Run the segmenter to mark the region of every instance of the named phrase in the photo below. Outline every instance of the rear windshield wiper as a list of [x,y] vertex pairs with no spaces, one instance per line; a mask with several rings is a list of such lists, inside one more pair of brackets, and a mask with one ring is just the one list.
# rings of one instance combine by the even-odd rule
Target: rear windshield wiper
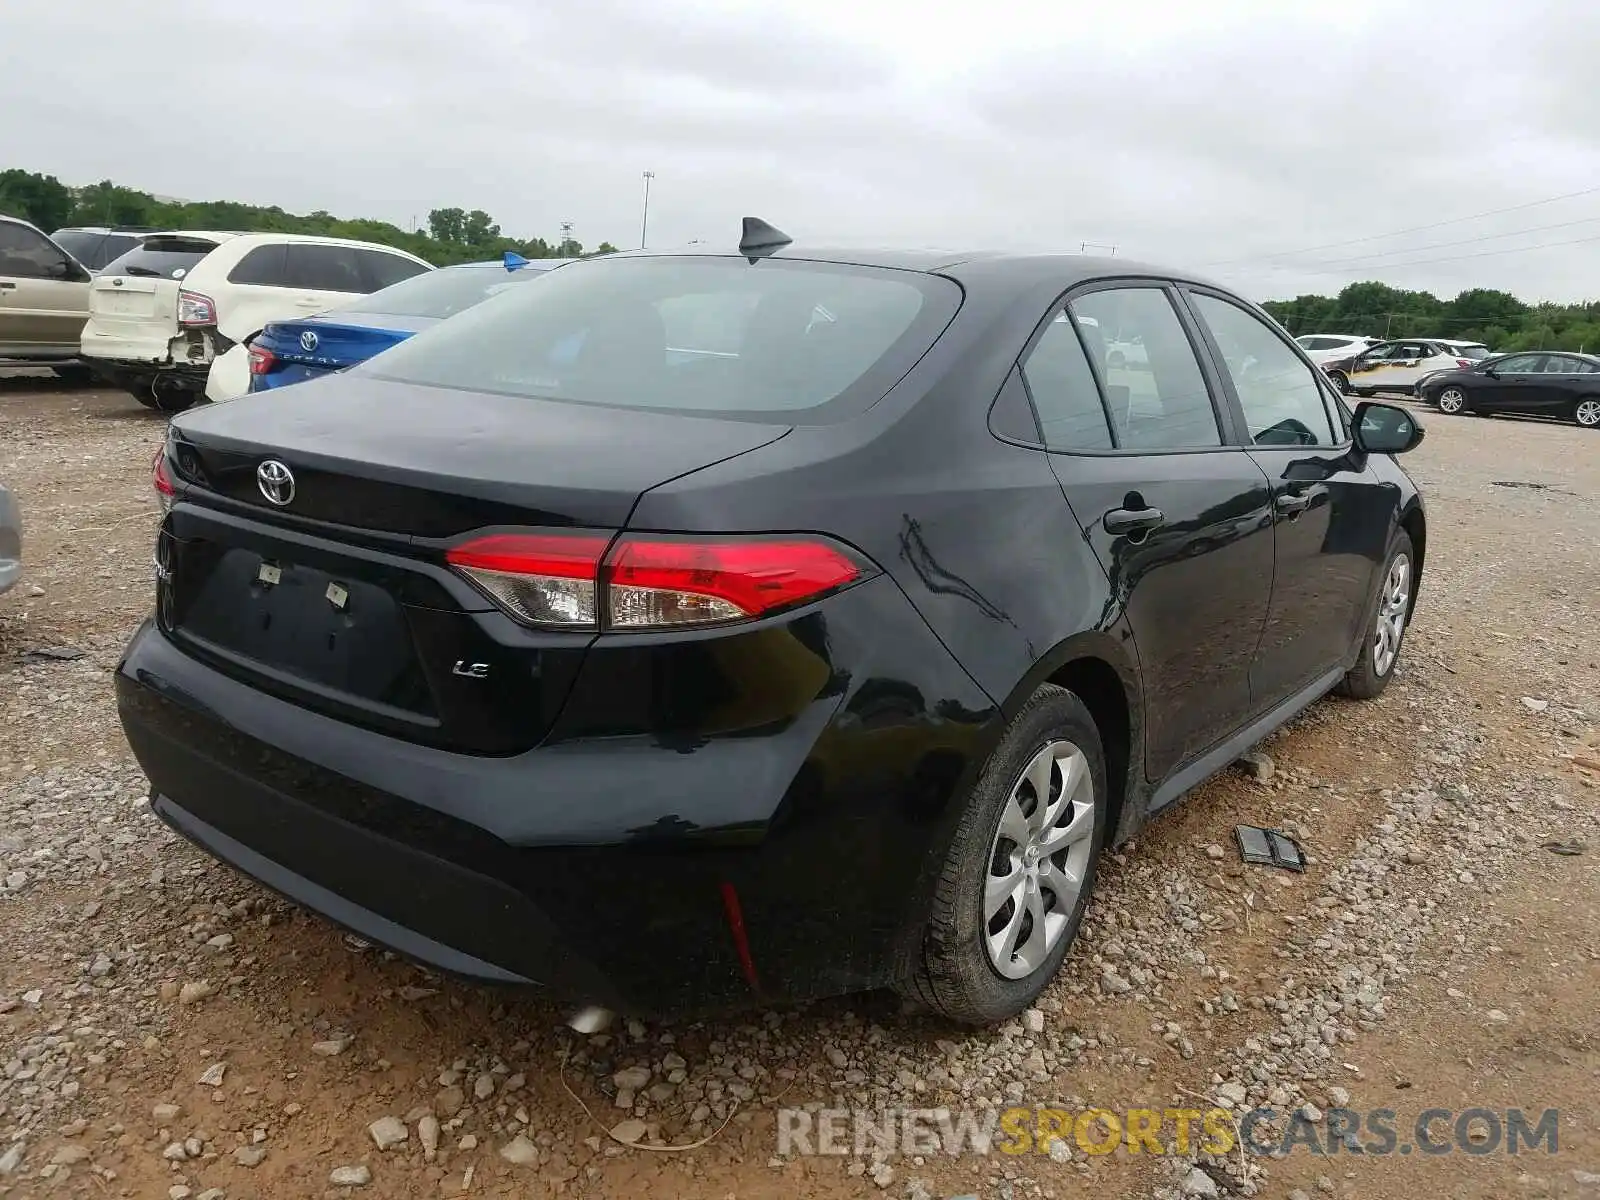
[[123,268],[124,273],[130,276],[141,277],[146,277],[163,278],[164,276],[162,272],[150,268],[137,265],[130,265]]

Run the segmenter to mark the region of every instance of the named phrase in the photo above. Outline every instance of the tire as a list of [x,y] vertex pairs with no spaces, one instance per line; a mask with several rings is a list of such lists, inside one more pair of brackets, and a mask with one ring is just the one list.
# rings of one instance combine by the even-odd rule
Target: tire
[[1329,377],[1339,391],[1343,394],[1351,394],[1350,382],[1348,376],[1342,371],[1335,370],[1329,373]]
[[86,386],[94,382],[95,377],[93,371],[89,367],[76,363],[55,365],[50,368],[58,379],[71,386]]
[[1581,427],[1589,429],[1600,429],[1600,396],[1587,396],[1579,399],[1574,406],[1573,413],[1573,420]]
[[[1342,680],[1339,689],[1343,694],[1356,699],[1369,699],[1377,696],[1387,687],[1399,658],[1412,607],[1416,580],[1415,555],[1410,536],[1403,530],[1397,530],[1391,543],[1373,600],[1367,609],[1361,654],[1355,666]],[[1395,576],[1397,565],[1403,560],[1405,566],[1400,588],[1403,593],[1396,601]],[[1391,653],[1379,654],[1386,635]]]
[[1440,412],[1450,415],[1460,415],[1466,411],[1466,396],[1463,390],[1457,387],[1447,387],[1439,393],[1435,403]]
[[1109,369],[1122,369],[1126,364],[1125,355],[1120,351],[1111,351],[1107,359],[1107,365]]
[[[957,1023],[983,1027],[1005,1020],[1030,1005],[1053,980],[1079,928],[1105,840],[1108,796],[1104,753],[1098,729],[1083,702],[1069,691],[1046,684],[1039,689],[1011,722],[971,790],[938,878],[920,951],[908,977],[897,986],[902,995]],[[1028,846],[1005,835],[1008,829],[1024,839],[1054,834],[1064,848],[1035,862]],[[1048,775],[1051,800],[1039,800],[1028,769],[1041,763]],[[1017,885],[996,890],[997,901],[986,903],[986,880],[999,877],[1002,863]],[[1061,866],[1069,866],[1078,886],[1066,905],[1051,884],[1071,886]],[[991,948],[991,931],[1002,938],[1014,927],[1015,953]],[[1048,826],[1038,830],[1039,821],[1051,817],[1045,803],[1061,806]]]
[[176,414],[187,410],[198,401],[200,395],[186,389],[167,387],[158,389],[147,383],[143,385],[130,385],[125,389],[144,406],[158,412],[169,414]]

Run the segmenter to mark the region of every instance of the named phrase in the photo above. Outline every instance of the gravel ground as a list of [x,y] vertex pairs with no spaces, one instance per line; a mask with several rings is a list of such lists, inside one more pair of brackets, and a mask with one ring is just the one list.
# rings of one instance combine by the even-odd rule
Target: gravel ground
[[[1074,954],[1037,1009],[988,1034],[953,1032],[871,996],[704,1025],[623,1025],[591,1039],[567,1033],[552,1007],[431,976],[286,904],[174,838],[147,812],[143,781],[116,724],[108,679],[122,644],[150,604],[148,468],[163,422],[127,397],[0,373],[0,475],[19,495],[27,522],[28,575],[0,608],[0,1196],[230,1197],[524,1195],[1020,1197],[1269,1195],[1578,1196],[1600,1185],[1600,1141],[1593,1098],[1600,1065],[1591,1000],[1600,979],[1597,811],[1600,747],[1600,435],[1537,422],[1429,416],[1429,438],[1408,462],[1430,502],[1430,546],[1422,599],[1395,684],[1378,702],[1324,701],[1262,747],[1270,766],[1219,777],[1109,861]],[[1320,1120],[1327,1107],[1461,1108],[1492,1103],[1562,1108],[1560,1154],[1337,1162],[1296,1150],[1282,1160],[1086,1153],[1065,1141],[1032,1155],[775,1157],[778,1106],[1276,1107]],[[1238,820],[1298,833],[1313,859],[1303,876],[1243,867],[1230,844]],[[628,1143],[700,1147],[664,1153]]]

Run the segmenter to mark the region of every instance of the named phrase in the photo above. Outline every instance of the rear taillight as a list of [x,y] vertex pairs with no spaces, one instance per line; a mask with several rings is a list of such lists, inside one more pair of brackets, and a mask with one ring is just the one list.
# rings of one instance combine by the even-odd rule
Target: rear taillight
[[1473,361],[1465,359],[1459,358],[1456,360],[1458,367],[1465,369],[1471,367]]
[[260,376],[268,374],[274,367],[277,361],[276,357],[270,349],[252,344],[247,347],[249,363],[249,374],[253,376]]
[[607,534],[504,534],[479,538],[448,551],[446,560],[513,617],[526,624],[557,628],[596,629],[598,566],[611,539]]
[[216,313],[214,301],[210,297],[190,291],[180,291],[178,298],[178,322],[180,326],[206,326],[216,324]]
[[152,467],[152,485],[155,492],[157,501],[164,513],[170,510],[175,500],[176,490],[167,465],[167,459],[165,445],[157,451]]
[[817,599],[868,576],[872,569],[829,539],[812,535],[729,537],[634,535],[540,533],[490,535],[449,550],[446,560],[509,614],[524,624],[552,628],[631,631],[668,629],[750,620]]

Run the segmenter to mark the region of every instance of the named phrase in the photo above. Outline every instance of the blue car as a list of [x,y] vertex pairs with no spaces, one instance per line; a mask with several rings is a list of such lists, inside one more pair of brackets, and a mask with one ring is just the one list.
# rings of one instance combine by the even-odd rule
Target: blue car
[[467,264],[425,272],[357,300],[350,309],[333,310],[303,319],[270,323],[249,343],[249,392],[255,393],[293,384],[351,367],[437,323],[475,305],[515,283],[539,277],[569,259],[528,260],[508,253],[503,261]]

